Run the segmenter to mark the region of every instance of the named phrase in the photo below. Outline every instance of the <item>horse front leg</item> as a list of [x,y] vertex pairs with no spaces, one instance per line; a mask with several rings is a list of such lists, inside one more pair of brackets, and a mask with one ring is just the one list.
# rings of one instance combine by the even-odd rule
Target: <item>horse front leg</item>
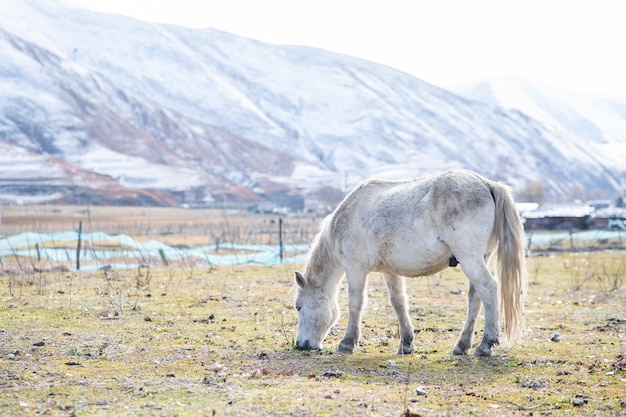
[[389,293],[391,303],[398,317],[400,341],[397,354],[409,354],[414,352],[414,330],[408,312],[408,303],[406,293],[404,277],[389,273],[383,273],[383,277]]
[[352,352],[357,347],[360,336],[360,325],[363,308],[366,303],[366,273],[359,271],[350,271],[346,270],[346,276],[348,283],[348,300],[349,312],[346,333],[344,337],[339,344],[338,351],[343,352]]
[[470,281],[468,293],[468,305],[467,318],[460,336],[454,348],[453,353],[455,355],[466,355],[471,347],[473,342],[473,338],[476,324],[481,305],[481,302],[477,295],[474,286]]

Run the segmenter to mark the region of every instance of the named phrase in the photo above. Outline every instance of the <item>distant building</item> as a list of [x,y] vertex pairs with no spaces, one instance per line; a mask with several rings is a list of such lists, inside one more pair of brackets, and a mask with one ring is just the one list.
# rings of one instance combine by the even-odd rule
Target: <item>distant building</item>
[[608,207],[601,208],[595,211],[592,217],[592,224],[594,229],[609,229],[615,227],[626,230],[626,208],[610,206]]
[[524,223],[525,230],[572,230],[605,229],[610,227],[623,225],[626,220],[626,209],[619,208],[611,205],[610,201],[593,201],[583,205],[566,205],[538,207],[529,209],[519,205],[517,205]]
[[570,206],[548,206],[522,212],[521,215],[524,220],[524,228],[527,230],[587,230],[592,224],[591,217],[594,211],[592,207],[585,205],[572,205]]

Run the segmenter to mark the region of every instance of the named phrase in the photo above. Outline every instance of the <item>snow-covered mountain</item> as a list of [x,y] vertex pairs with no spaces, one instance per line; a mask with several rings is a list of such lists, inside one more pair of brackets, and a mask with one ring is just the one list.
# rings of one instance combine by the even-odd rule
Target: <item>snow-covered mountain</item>
[[130,201],[170,204],[173,197],[197,201],[215,199],[252,200],[269,197],[272,193],[311,192],[321,187],[343,188],[367,177],[407,178],[453,168],[468,168],[520,188],[529,180],[541,181],[552,199],[567,194],[572,187],[602,189],[608,193],[619,183],[614,161],[598,150],[597,141],[536,120],[523,113],[467,99],[383,65],[307,47],[267,44],[211,29],[200,30],[144,22],[120,16],[66,7],[60,2],[40,0],[4,0],[0,6],[0,148],[0,194],[56,198],[61,193],[67,201]]
[[586,139],[602,159],[616,168],[626,172],[626,98],[612,98],[567,91],[511,76],[501,76],[456,86],[450,88],[451,91],[470,99],[507,109],[517,109],[548,126],[567,131]]

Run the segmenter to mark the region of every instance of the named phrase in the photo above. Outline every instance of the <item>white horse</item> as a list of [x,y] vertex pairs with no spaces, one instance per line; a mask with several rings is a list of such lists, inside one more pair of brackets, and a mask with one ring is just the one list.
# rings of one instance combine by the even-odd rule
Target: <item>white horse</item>
[[[366,276],[371,271],[381,272],[399,321],[399,355],[414,352],[414,331],[409,317],[404,278],[435,274],[458,262],[469,280],[467,320],[452,353],[456,355],[466,355],[471,347],[477,318],[482,302],[485,313],[485,323],[482,341],[475,351],[475,356],[490,356],[494,345],[498,344],[501,324],[507,339],[513,339],[524,332],[523,304],[527,285],[523,227],[508,187],[468,171],[449,171],[437,175],[401,182],[378,180],[367,180],[358,185],[323,222],[309,252],[302,273],[295,271],[295,280],[298,288],[295,305],[298,315],[296,347],[300,349],[320,349],[323,340],[340,316],[337,301],[339,282],[344,272],[348,283],[349,316],[346,333],[338,346],[338,351],[351,352],[358,345],[362,312],[366,298]],[[497,283],[486,265],[497,246]]]

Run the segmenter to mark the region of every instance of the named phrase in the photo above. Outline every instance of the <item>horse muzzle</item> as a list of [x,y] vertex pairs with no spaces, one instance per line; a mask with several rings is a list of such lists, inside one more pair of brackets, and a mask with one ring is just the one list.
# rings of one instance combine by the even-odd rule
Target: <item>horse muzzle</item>
[[296,341],[296,348],[299,350],[319,350],[321,346],[315,346],[308,341],[310,340],[305,340],[303,341]]

